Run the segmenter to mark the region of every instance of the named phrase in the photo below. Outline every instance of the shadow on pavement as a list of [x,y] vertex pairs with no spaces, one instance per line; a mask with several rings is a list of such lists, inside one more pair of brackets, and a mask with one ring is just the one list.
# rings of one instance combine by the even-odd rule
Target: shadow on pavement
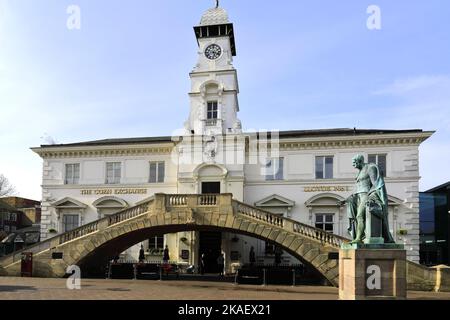
[[0,286],[0,292],[9,292],[26,291],[34,291],[38,290],[34,287],[30,286]]

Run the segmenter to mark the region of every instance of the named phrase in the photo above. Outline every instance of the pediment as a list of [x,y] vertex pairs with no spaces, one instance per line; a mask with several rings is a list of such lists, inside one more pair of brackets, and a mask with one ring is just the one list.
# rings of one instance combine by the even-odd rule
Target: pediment
[[295,206],[295,201],[286,198],[279,195],[274,194],[261,200],[257,202],[255,202],[255,206],[258,207],[291,207]]
[[87,205],[75,199],[68,197],[67,197],[53,203],[52,206],[56,208],[74,208],[83,209],[87,208]]
[[312,197],[304,203],[308,207],[326,207],[324,206],[331,207],[339,207],[339,201],[343,201],[345,199],[339,195],[330,193],[322,193],[324,194],[319,194]]
[[127,202],[122,199],[116,197],[112,197],[110,196],[108,197],[103,197],[99,199],[96,200],[93,204],[94,207],[99,208],[125,208],[128,206]]

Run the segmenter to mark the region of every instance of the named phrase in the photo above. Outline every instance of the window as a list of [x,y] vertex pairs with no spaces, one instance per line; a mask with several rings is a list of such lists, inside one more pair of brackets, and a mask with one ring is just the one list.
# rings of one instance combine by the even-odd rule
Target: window
[[265,254],[267,255],[271,255],[275,254],[275,245],[273,243],[266,241],[265,244]]
[[265,168],[265,175],[266,181],[277,180],[283,180],[284,178],[284,174],[283,170],[284,166],[284,158],[278,158],[276,159],[271,159],[267,161]]
[[164,237],[162,234],[161,236],[157,236],[151,237],[148,241],[148,251],[151,253],[149,254],[158,255],[163,254],[164,246]]
[[150,250],[155,249],[164,249],[164,236],[162,235],[163,236],[158,236],[152,237],[148,240],[149,242],[149,248]]
[[211,101],[207,103],[207,119],[209,120],[214,119],[218,119],[218,102],[216,101]]
[[333,233],[334,229],[333,224],[333,214],[317,214],[316,217],[315,227],[319,229],[321,229],[330,233]]
[[150,162],[150,175],[149,182],[152,183],[162,183],[164,182],[165,174],[165,163],[163,162]]
[[320,156],[316,157],[316,166],[315,164],[316,170],[316,179],[333,179],[333,160],[334,160],[333,156]]
[[387,155],[385,154],[373,154],[368,156],[368,162],[371,163],[377,164],[380,170],[381,175],[384,177],[386,176],[387,164]]
[[78,227],[79,223],[79,217],[78,215],[74,215],[68,214],[63,216],[63,232],[67,232],[72,230]]
[[121,163],[119,162],[113,162],[111,163],[107,163],[106,176],[106,183],[109,184],[119,184],[121,180]]
[[15,222],[17,221],[17,214],[15,213],[11,213],[10,216],[10,221]]
[[80,164],[66,164],[65,169],[65,184],[71,184],[76,185],[74,184],[79,184],[80,172]]
[[7,232],[11,231],[10,230],[10,226],[9,225],[5,225],[4,227],[4,231]]

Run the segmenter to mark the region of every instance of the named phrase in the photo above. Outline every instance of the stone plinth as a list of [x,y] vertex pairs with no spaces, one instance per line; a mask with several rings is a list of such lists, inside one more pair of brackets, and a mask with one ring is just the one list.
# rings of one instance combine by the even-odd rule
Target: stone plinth
[[339,259],[339,298],[342,300],[367,300],[390,299],[406,299],[407,295],[406,264],[406,251],[402,249],[371,249],[366,245],[362,245],[361,248],[345,248],[340,250]]

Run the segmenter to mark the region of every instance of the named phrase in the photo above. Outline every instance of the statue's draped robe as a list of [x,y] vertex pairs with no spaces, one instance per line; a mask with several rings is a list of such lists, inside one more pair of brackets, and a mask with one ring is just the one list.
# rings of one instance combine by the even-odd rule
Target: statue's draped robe
[[368,164],[368,174],[369,174],[372,186],[368,196],[368,202],[373,201],[381,207],[382,211],[382,235],[384,239],[385,243],[393,243],[395,242],[389,229],[388,214],[388,197],[384,179],[377,165],[373,164]]
[[[374,202],[379,207],[381,212],[383,229],[382,233],[385,243],[394,243],[395,241],[390,233],[388,221],[388,196],[383,176],[381,174],[377,165],[371,163],[364,165],[359,174],[357,180],[356,192],[347,199],[348,207],[348,217],[350,220],[350,226],[349,231],[354,240],[356,237],[356,231],[357,227],[354,225],[365,220],[365,210],[367,203]],[[370,179],[370,190],[359,190],[360,188],[359,182],[367,177],[367,174]]]

